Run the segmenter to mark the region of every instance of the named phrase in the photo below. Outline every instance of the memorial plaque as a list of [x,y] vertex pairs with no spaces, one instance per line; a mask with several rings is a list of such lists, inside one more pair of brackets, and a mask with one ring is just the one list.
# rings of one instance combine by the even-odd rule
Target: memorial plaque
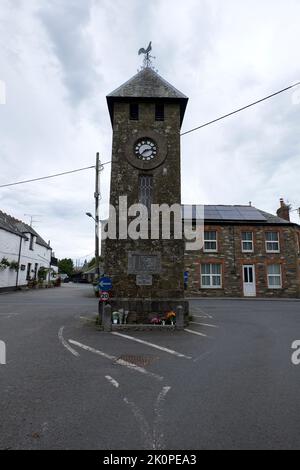
[[159,253],[146,253],[128,252],[128,274],[159,274],[161,270],[161,258]]
[[136,285],[141,286],[152,286],[153,284],[153,279],[152,275],[146,274],[140,274],[136,276]]

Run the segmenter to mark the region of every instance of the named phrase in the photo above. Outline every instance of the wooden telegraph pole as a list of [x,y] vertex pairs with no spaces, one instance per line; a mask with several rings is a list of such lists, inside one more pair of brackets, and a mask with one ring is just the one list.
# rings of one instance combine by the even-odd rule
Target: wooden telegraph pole
[[95,257],[96,273],[97,279],[98,281],[100,275],[99,258],[99,209],[100,189],[99,185],[100,175],[100,164],[99,153],[97,153],[96,156],[96,166],[95,191],[94,195],[95,201]]

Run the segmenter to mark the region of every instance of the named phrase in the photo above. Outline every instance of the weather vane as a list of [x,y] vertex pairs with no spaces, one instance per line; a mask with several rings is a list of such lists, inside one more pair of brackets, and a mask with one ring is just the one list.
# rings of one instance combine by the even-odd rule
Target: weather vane
[[147,68],[154,68],[151,59],[155,59],[155,57],[150,55],[150,53],[152,49],[152,43],[151,40],[147,48],[140,48],[138,52],[138,55],[144,54],[144,57],[142,69]]

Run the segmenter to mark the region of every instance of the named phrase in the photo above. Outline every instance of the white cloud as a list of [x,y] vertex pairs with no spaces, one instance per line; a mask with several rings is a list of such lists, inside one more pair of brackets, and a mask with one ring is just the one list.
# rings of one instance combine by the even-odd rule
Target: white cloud
[[[297,20],[300,14],[300,3],[294,0],[284,2],[221,0],[152,1],[66,0],[55,1],[21,0],[15,1],[1,0],[0,37],[3,48],[0,60],[0,79],[6,83],[6,105],[0,105],[0,184],[60,172],[93,164],[97,150],[104,162],[111,159],[111,129],[105,98],[107,94],[136,73],[140,61],[136,50],[152,41],[160,74],[190,97],[183,129],[189,129],[241,106],[300,79],[300,71],[297,62],[300,33]],[[250,200],[258,207],[271,212],[276,211],[281,195],[298,207],[300,203],[298,188],[300,138],[297,126],[300,113],[300,104],[295,104],[292,91],[280,96],[237,115],[182,138],[182,164],[183,202],[245,204]],[[1,209],[24,219],[24,213],[41,214],[37,228],[45,239],[50,239],[58,256],[82,257],[94,251],[93,222],[84,215],[87,210],[93,210],[94,175],[92,169],[81,173],[42,182],[2,189],[0,193]],[[110,174],[108,165],[101,178],[103,195],[102,214],[106,217]]]

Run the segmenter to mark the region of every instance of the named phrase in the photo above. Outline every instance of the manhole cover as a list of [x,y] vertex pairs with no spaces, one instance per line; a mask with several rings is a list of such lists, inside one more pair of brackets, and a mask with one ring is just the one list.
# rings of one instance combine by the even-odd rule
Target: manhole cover
[[159,359],[160,358],[156,356],[152,356],[130,355],[122,355],[118,358],[118,362],[120,360],[136,365],[136,366],[145,367],[151,364],[155,361]]

